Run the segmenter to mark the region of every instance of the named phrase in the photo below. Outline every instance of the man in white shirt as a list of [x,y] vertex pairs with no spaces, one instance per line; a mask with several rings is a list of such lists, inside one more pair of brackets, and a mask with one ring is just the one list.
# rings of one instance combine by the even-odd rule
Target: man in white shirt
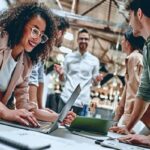
[[78,115],[86,116],[87,112],[88,106],[90,99],[90,87],[92,83],[96,84],[100,81],[102,77],[99,73],[99,61],[96,57],[89,53],[87,49],[89,44],[90,36],[87,30],[85,29],[81,29],[78,33],[78,39],[77,37],[78,46],[78,50],[72,53],[68,54],[65,58],[63,69],[60,65],[55,65],[55,69],[58,74],[61,81],[64,81],[64,86],[59,103],[58,108],[58,112],[60,112],[70,96],[72,92],[79,83],[80,83],[81,87],[82,90],[75,103],[73,107],[74,112]]

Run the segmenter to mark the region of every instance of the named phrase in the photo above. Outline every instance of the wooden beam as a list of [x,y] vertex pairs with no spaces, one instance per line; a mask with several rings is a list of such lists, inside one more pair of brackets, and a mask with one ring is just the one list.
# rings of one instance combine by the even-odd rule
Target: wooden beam
[[[87,16],[83,16],[76,14],[65,11],[55,9],[51,9],[51,11],[55,14],[60,16],[69,18],[71,21],[71,19],[75,20],[82,21],[85,23],[86,22],[88,23],[104,25],[104,27],[106,27],[105,31],[106,30],[110,30],[108,28],[108,22],[105,20],[97,19],[93,17]],[[126,29],[127,26],[128,25],[122,22],[119,23],[109,22],[109,26],[112,27],[116,28],[115,29],[117,28],[122,30]]]
[[95,38],[93,36],[93,41],[92,50],[92,54],[94,54],[95,44]]
[[101,57],[100,55],[100,59],[104,59],[102,58],[107,57],[108,61],[109,59],[109,58],[106,54],[109,50],[107,48],[107,50],[103,48],[99,40],[97,39],[99,38],[96,39],[100,47],[104,52],[103,53]]
[[121,35],[122,35],[124,34],[117,31],[116,32],[112,30],[108,29],[110,30],[107,30],[104,28],[95,27],[91,25],[87,25],[83,23],[84,24],[80,23],[75,24],[71,22],[70,23],[71,26],[75,26],[80,28],[84,28],[82,27],[88,28],[93,30],[102,32],[110,34]]
[[103,0],[99,2],[87,10],[80,15],[85,15],[100,5],[106,1],[107,0]]
[[[125,19],[128,24],[129,20],[125,15],[124,13],[120,13]],[[119,7],[118,3],[114,0],[112,0],[118,9],[119,9]]]
[[[104,48],[101,43],[98,39],[99,39],[97,36],[96,39],[100,47],[103,51],[107,51],[107,49],[104,49]],[[101,39],[102,38],[100,38],[100,39]]]
[[[101,32],[106,33],[112,35],[113,34],[115,36],[119,35],[123,35],[122,31],[121,33],[119,32],[115,32],[111,30],[109,30],[109,31],[98,27],[90,26],[92,25],[87,25],[79,23],[74,23],[70,22],[71,27],[75,27],[79,29],[80,28],[86,28],[94,31],[92,33],[95,37],[95,35],[99,35],[94,33]],[[107,38],[109,39],[104,38],[104,36],[101,36],[102,39],[106,41],[106,40],[112,43],[116,43],[116,39],[115,41],[110,39],[110,37]]]
[[110,0],[109,5],[108,18],[107,16],[108,26],[109,27],[110,18],[111,14],[111,12],[112,0]]
[[77,0],[73,0],[72,2],[71,13],[75,13],[76,1]]
[[77,15],[78,12],[79,0],[76,0],[75,12]]
[[71,4],[63,1],[61,1],[61,4],[64,8],[71,9]]
[[59,0],[56,0],[56,2],[60,9],[63,10],[63,8]]

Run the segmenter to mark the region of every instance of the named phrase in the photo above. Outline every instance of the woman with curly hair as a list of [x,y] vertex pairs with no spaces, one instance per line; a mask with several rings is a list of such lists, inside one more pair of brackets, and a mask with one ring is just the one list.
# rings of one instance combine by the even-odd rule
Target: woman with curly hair
[[[31,124],[35,127],[39,125],[36,119],[44,120],[47,121],[51,120],[52,117],[57,118],[57,113],[51,116],[51,112],[47,110],[39,110],[33,102],[32,104],[29,100],[28,85],[28,81],[30,74],[33,63],[34,65],[39,59],[44,60],[48,55],[48,54],[52,49],[53,44],[53,40],[55,36],[55,25],[52,14],[44,5],[34,2],[30,2],[28,3],[24,3],[18,6],[15,6],[4,12],[0,16],[0,77],[0,118],[10,121],[16,121],[27,126]],[[16,110],[12,110],[6,107],[13,93],[16,100]],[[72,121],[74,117],[72,113],[70,121]]]

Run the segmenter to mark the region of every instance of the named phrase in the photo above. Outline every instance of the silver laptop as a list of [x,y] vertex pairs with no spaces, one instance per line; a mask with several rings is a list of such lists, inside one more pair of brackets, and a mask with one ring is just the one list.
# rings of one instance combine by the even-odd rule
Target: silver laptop
[[2,120],[0,120],[0,124],[2,124],[14,127],[28,130],[32,130],[35,131],[49,134],[50,133],[57,129],[58,127],[59,122],[62,122],[67,115],[67,114],[73,105],[75,101],[79,95],[81,91],[81,88],[79,83],[71,95],[69,99],[59,115],[57,119],[54,123],[48,122],[44,122],[42,121],[38,122],[42,125],[41,126],[40,128],[33,128],[21,125],[15,123]]

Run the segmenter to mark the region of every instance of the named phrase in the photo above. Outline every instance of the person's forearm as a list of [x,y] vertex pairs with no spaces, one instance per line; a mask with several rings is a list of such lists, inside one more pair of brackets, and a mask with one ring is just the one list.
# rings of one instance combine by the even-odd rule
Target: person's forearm
[[36,118],[37,119],[42,121],[46,121],[53,122],[57,119],[58,115],[58,114],[54,112],[52,113],[49,112],[49,111],[42,109],[38,109],[34,110],[34,115]]
[[142,99],[138,98],[135,100],[133,111],[131,115],[131,117],[126,127],[128,127],[126,128],[130,131],[134,126],[137,122],[138,121],[140,120],[146,111],[149,105],[150,104],[146,102]]
[[101,82],[99,80],[98,82],[96,78],[97,78],[96,76],[94,79],[93,77],[93,85],[96,86]]
[[41,108],[39,109],[43,108],[42,102],[43,100],[43,96],[44,84],[43,83],[39,83],[39,85],[37,91],[37,96],[38,108]]
[[32,103],[33,102],[37,103],[37,91],[38,87],[36,85],[30,84],[29,87],[29,99]]
[[123,114],[120,113],[119,115],[117,112],[117,115],[116,113],[113,119],[113,120],[118,122]]
[[115,121],[119,121],[121,117],[124,113],[125,99],[126,98],[122,98],[119,102],[115,112],[115,116],[114,119]]
[[146,136],[148,137],[148,141],[149,141],[148,145],[150,146],[150,135]]
[[64,74],[59,74],[59,79],[60,81],[64,81]]
[[5,112],[7,109],[7,108],[4,104],[0,102],[0,118],[4,118]]

